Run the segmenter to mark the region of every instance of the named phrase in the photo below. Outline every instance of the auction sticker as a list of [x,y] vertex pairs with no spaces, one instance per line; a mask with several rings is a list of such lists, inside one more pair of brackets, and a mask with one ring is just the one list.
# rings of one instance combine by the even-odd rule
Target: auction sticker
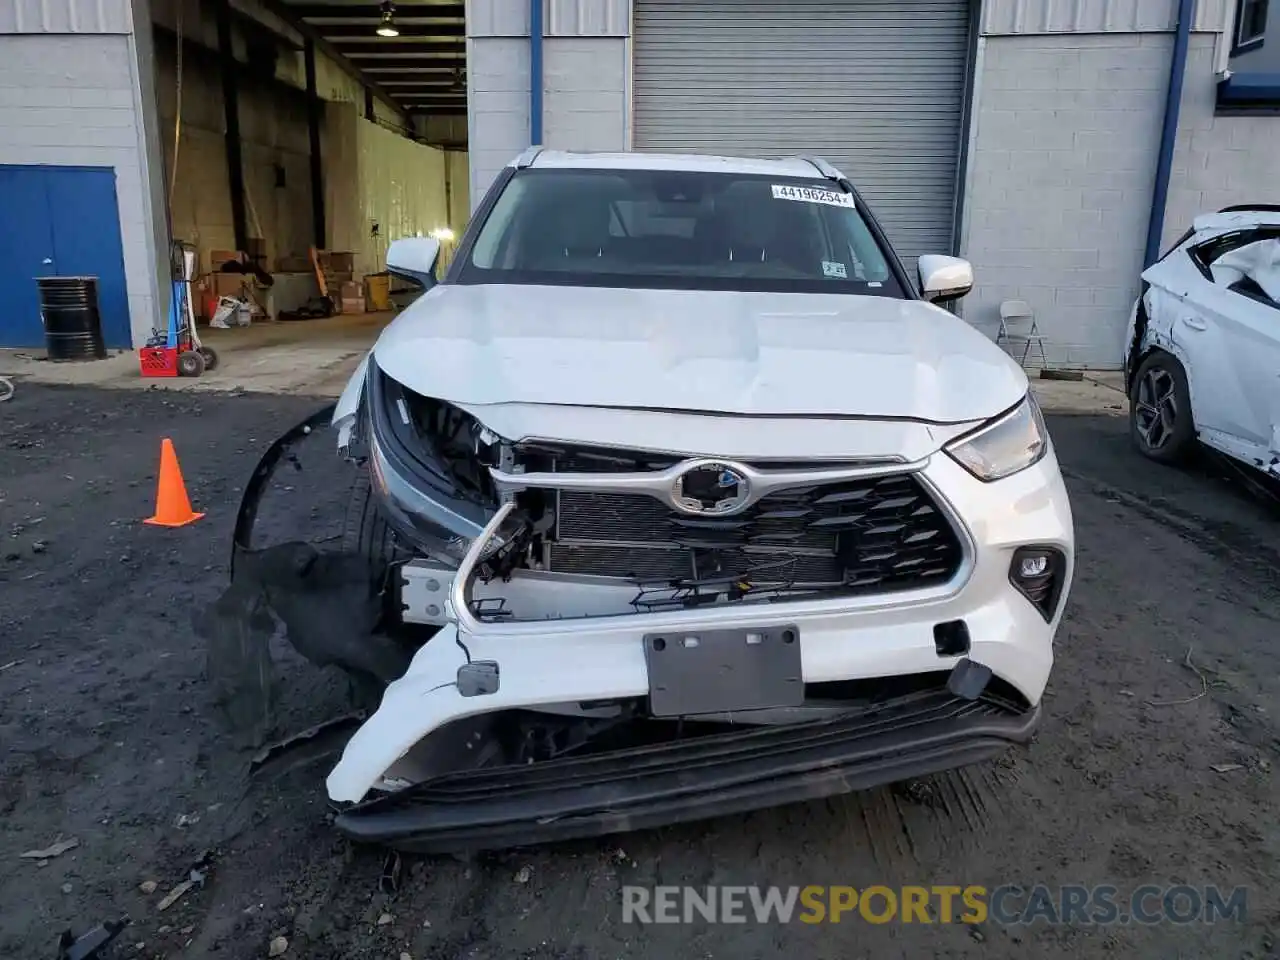
[[807,187],[773,184],[771,188],[773,198],[854,208],[854,200],[851,194]]

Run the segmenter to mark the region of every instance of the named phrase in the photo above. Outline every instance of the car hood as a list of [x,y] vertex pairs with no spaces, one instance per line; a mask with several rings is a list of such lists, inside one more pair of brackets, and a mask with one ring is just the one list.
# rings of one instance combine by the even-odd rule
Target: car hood
[[549,286],[447,284],[431,289],[384,330],[373,351],[380,370],[416,392],[464,406],[517,403],[703,412],[754,416],[902,418],[934,423],[957,423],[988,418],[1015,404],[1028,390],[1023,370],[987,338],[955,316],[929,303],[870,296],[617,289]]

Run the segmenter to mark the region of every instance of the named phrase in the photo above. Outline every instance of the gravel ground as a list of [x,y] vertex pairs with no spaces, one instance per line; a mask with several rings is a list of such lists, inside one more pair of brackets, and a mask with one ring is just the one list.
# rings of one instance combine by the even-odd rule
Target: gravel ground
[[[267,442],[318,405],[303,398],[97,391],[24,385],[0,410],[0,889],[0,957],[52,957],[58,932],[127,913],[134,921],[114,949],[116,957],[266,957],[273,937],[288,938],[287,958],[423,958],[807,957],[1267,957],[1280,924],[1278,806],[1274,783],[1280,691],[1274,656],[1280,612],[1280,518],[1207,470],[1173,471],[1146,464],[1129,451],[1121,418],[1061,417],[1050,420],[1073,497],[1079,542],[1079,572],[1038,739],[1029,750],[993,764],[892,789],[689,826],[497,857],[408,861],[398,895],[379,891],[383,857],[340,842],[325,819],[324,756],[251,780],[211,709],[193,617],[223,589],[229,536],[241,486]],[[1147,883],[1248,887],[1248,920],[1206,925],[865,925],[632,925],[621,922],[623,884],[873,884],[1113,884],[1123,892]],[[341,470],[319,439],[262,511],[270,533],[341,528]],[[201,522],[174,531],[148,527],[160,442],[173,436]],[[306,665],[293,665],[285,715],[291,725],[324,714],[342,695],[339,683]],[[157,903],[210,850],[207,880],[161,913]],[[71,837],[80,844],[41,865],[18,854]],[[306,487],[329,488],[328,501],[316,509]]]

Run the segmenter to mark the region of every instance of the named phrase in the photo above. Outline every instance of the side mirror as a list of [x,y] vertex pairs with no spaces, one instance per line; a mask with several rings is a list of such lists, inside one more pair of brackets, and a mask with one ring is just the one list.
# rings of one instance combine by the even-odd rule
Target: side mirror
[[386,259],[388,271],[394,273],[421,284],[425,289],[429,289],[436,284],[435,269],[440,250],[440,243],[437,239],[428,237],[411,237],[393,241],[389,247]]
[[965,259],[941,255],[923,255],[918,258],[918,270],[921,293],[925,299],[933,302],[959,299],[972,289],[974,282],[973,270],[970,262]]

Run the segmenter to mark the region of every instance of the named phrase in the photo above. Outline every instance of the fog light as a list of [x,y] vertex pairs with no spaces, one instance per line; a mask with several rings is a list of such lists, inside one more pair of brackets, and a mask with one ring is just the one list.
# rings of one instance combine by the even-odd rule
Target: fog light
[[1064,555],[1054,547],[1019,547],[1014,553],[1009,574],[1011,584],[1039,611],[1046,621],[1051,621],[1056,611],[1062,591],[1066,565]]
[[1050,561],[1048,555],[1021,557],[1018,576],[1023,579],[1039,577],[1048,571]]

